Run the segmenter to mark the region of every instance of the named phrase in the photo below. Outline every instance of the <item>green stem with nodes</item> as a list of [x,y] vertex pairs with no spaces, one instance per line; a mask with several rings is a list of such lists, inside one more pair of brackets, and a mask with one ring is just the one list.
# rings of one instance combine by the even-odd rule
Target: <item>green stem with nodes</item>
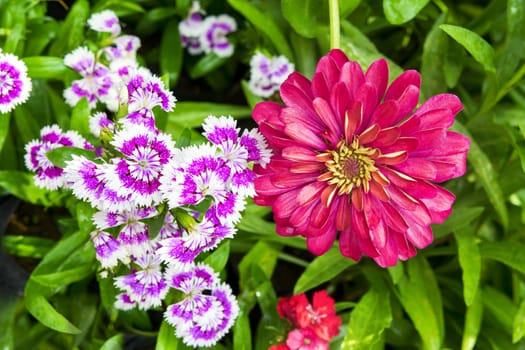
[[340,47],[340,26],[339,9],[339,5],[338,0],[329,0],[329,8],[330,30],[330,47],[333,49]]

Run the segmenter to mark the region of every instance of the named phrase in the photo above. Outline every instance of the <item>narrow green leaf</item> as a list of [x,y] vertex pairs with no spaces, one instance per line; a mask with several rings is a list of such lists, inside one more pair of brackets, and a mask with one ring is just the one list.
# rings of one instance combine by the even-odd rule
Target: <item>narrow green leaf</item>
[[475,345],[476,345],[482,323],[483,311],[482,295],[479,289],[474,292],[474,296],[470,305],[468,305],[465,318],[465,323],[462,341],[462,345],[461,350],[469,350],[474,349]]
[[33,174],[26,172],[11,170],[0,171],[0,186],[12,194],[28,202],[45,206],[57,205],[61,205],[61,199],[63,195],[55,191],[51,191],[35,186],[33,179]]
[[513,328],[515,318],[518,312],[518,308],[509,297],[499,290],[488,286],[485,286],[482,291],[482,298],[484,307],[493,317],[505,330],[510,332]]
[[170,123],[180,125],[189,128],[200,127],[205,119],[210,115],[220,116],[222,115],[237,118],[247,117],[251,115],[251,109],[246,106],[214,103],[198,102],[179,102],[174,111],[169,113],[168,118],[168,125],[167,129],[170,130]]
[[12,297],[8,297],[2,296],[2,302],[0,305],[0,329],[2,329],[2,332],[0,332],[0,349],[6,350],[10,350],[15,349],[14,329],[16,316],[17,312],[17,303],[22,302],[22,298]]
[[83,156],[89,159],[94,159],[95,155],[94,151],[80,148],[72,147],[65,146],[65,147],[56,148],[51,150],[46,153],[46,157],[56,166],[62,168],[66,167],[67,161],[71,160],[73,155],[79,156]]
[[13,255],[23,257],[27,257],[31,258],[40,259],[44,257],[55,244],[55,241],[47,238],[29,236],[11,235],[4,235],[1,240],[2,246],[7,253]]
[[213,52],[206,55],[199,60],[190,70],[189,74],[192,79],[196,79],[205,76],[218,68],[227,62],[231,58],[227,57],[219,57]]
[[70,70],[63,62],[63,58],[58,57],[46,56],[34,56],[32,57],[24,57],[23,60],[27,66],[28,70],[28,74],[31,78],[35,79],[39,78],[48,79],[63,79],[64,77]]
[[284,0],[280,2],[283,15],[295,31],[304,37],[309,38],[314,38],[316,37],[319,25],[327,25],[328,13],[328,9],[327,2],[314,0]]
[[71,323],[61,314],[41,295],[31,293],[26,291],[26,295],[25,300],[27,308],[36,319],[44,325],[59,332],[70,334],[79,334],[81,331],[76,326]]
[[386,19],[392,24],[402,24],[411,20],[428,4],[429,0],[383,0],[383,9]]
[[228,0],[228,2],[232,7],[243,15],[247,20],[253,24],[255,28],[266,36],[275,47],[279,53],[287,57],[288,59],[293,60],[292,52],[284,35],[279,29],[275,22],[268,20],[268,17],[262,12],[249,2],[245,0]]
[[81,98],[73,108],[71,114],[70,129],[78,131],[82,136],[87,137],[91,136],[89,125],[89,121],[90,111],[89,104],[86,98]]
[[278,251],[264,241],[258,241],[252,248],[242,259],[238,266],[239,270],[241,288],[248,288],[247,283],[251,280],[253,280],[252,272],[253,272],[252,266],[258,266],[267,278],[271,278],[277,261]]
[[163,320],[160,327],[156,343],[155,350],[177,350],[181,343],[180,339],[175,336],[175,329],[164,320]]
[[377,349],[382,346],[384,341],[383,336],[384,329],[389,327],[393,318],[390,303],[390,294],[388,289],[381,289],[371,288],[360,300],[351,313],[346,335],[341,346],[341,349],[355,350],[360,349]]
[[525,299],[523,299],[518,310],[514,319],[513,326],[513,334],[512,339],[513,343],[516,343],[522,339],[525,335]]
[[123,335],[121,334],[116,334],[110,338],[105,341],[100,348],[100,350],[122,350],[123,348]]
[[479,248],[471,226],[467,226],[462,229],[455,231],[455,236],[458,247],[458,254],[459,260],[462,270],[463,287],[465,304],[469,307],[473,301],[478,289],[481,275],[481,258]]
[[166,26],[161,41],[159,63],[162,74],[168,74],[171,86],[174,86],[177,82],[180,75],[183,59],[183,50],[178,29],[178,23],[175,21],[171,21]]
[[355,261],[341,255],[338,247],[333,247],[325,254],[314,259],[300,276],[297,281],[294,288],[294,294],[302,293],[314,288],[325,282],[330,280],[338,275],[347,268],[355,264]]
[[251,350],[252,348],[251,329],[248,314],[244,313],[242,308],[237,319],[233,327],[233,349]]
[[398,282],[399,299],[404,309],[411,319],[423,342],[424,348],[429,350],[440,349],[443,341],[444,331],[443,310],[440,291],[433,270],[422,255],[418,255],[404,263],[407,274]]
[[44,274],[32,274],[31,278],[40,284],[47,287],[54,288],[67,285],[81,280],[92,274],[94,272],[96,265],[86,265],[77,267],[70,269],[52,273]]
[[445,64],[445,56],[448,52],[447,47],[447,36],[439,29],[439,25],[443,24],[446,18],[447,14],[443,12],[436,20],[427,35],[424,42],[423,47],[421,70],[421,91],[426,98],[446,90],[446,84],[445,77],[443,73]]
[[483,211],[484,211],[484,207],[459,207],[457,208],[453,207],[452,213],[446,220],[444,223],[437,225],[432,225],[432,229],[434,233],[435,238],[439,238],[444,236],[452,232],[456,232],[466,226],[470,225],[473,220],[480,216]]
[[9,131],[9,127],[10,123],[11,113],[3,114],[0,113],[0,151],[1,151],[7,138],[8,133]]
[[481,64],[487,72],[495,73],[496,71],[494,64],[494,50],[480,35],[468,29],[453,25],[443,24],[439,27],[466,49],[473,57],[477,61]]
[[69,10],[64,22],[61,26],[59,31],[49,50],[51,56],[63,57],[65,55],[82,44],[84,37],[84,28],[90,15],[90,3],[86,0],[76,0]]
[[225,241],[209,255],[204,259],[204,263],[208,265],[218,272],[222,271],[226,265],[228,261],[230,253],[230,241]]
[[6,36],[3,48],[5,52],[13,53],[19,56],[23,53],[24,37],[26,34],[26,14],[24,1],[10,1],[3,14],[3,24],[6,28],[9,34]]
[[509,241],[501,241],[499,242],[486,242],[479,245],[480,251],[482,257],[498,261],[520,272],[525,273],[525,244],[519,242]]
[[483,151],[469,132],[461,123],[456,120],[451,130],[457,131],[469,137],[471,142],[468,156],[468,160],[471,164],[475,173],[476,173],[491,203],[494,207],[505,229],[508,227],[509,219],[508,212],[502,190],[499,184],[498,177],[489,158]]

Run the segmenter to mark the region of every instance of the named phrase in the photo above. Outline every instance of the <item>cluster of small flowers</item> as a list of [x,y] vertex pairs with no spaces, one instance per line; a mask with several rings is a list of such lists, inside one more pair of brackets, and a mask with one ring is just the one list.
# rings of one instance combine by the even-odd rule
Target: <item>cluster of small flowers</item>
[[275,92],[279,91],[281,85],[294,70],[294,65],[284,56],[279,56],[269,57],[259,51],[250,59],[250,79],[248,82],[248,87],[254,95],[266,98],[272,96]]
[[228,40],[227,35],[233,32],[237,29],[237,25],[234,19],[226,14],[222,14],[217,16],[212,15],[203,17],[204,13],[202,10],[198,1],[194,1],[187,17],[179,23],[179,30],[183,47],[186,47],[188,51],[191,55],[198,55],[203,53],[207,54],[211,52],[215,53],[218,57],[228,57],[232,55],[234,50],[233,44]]
[[14,55],[9,53],[4,53],[0,48],[0,113],[7,113],[13,110],[18,105],[26,102],[32,89],[32,83],[27,74],[27,67],[24,62]]
[[[95,108],[98,101],[102,103],[111,111],[116,111],[119,107],[120,91],[139,70],[143,76],[150,72],[144,68],[139,68],[136,59],[136,54],[141,44],[140,39],[132,35],[121,35],[121,28],[118,17],[111,9],[93,14],[88,21],[89,27],[94,31],[100,33],[107,33],[103,41],[104,47],[94,53],[84,46],[77,48],[65,56],[64,64],[81,74],[81,79],[73,81],[71,86],[64,90],[64,97],[69,106],[75,106],[84,96],[88,101],[90,108]],[[120,101],[122,104],[127,101]]]
[[293,328],[288,334],[285,342],[277,345],[270,346],[269,350],[328,350],[330,341],[339,333],[339,327],[343,321],[336,315],[334,301],[323,289],[323,291],[315,292],[313,296],[313,305],[309,303],[304,293],[302,294],[294,295],[289,298],[280,298],[277,307],[278,312],[281,317],[288,320]]
[[[177,149],[170,136],[156,128],[153,108],[158,107],[169,112],[175,107],[175,98],[159,78],[141,67],[133,70],[125,80],[120,80],[125,96],[127,115],[119,119],[110,117],[106,112],[95,112],[89,119],[90,130],[99,142],[96,146],[74,131],[63,131],[56,125],[44,127],[41,131],[41,139],[32,141],[26,145],[25,165],[35,172],[35,185],[52,190],[62,188],[71,190],[74,196],[98,210],[92,217],[96,230],[90,234],[104,275],[114,275],[114,285],[121,290],[115,303],[116,308],[127,310],[135,307],[144,310],[161,306],[170,289],[180,291],[181,296],[176,303],[168,306],[164,314],[166,321],[175,327],[177,336],[190,346],[210,346],[216,343],[231,327],[240,310],[230,287],[221,281],[212,268],[196,260],[200,252],[212,250],[224,239],[233,237],[247,198],[255,195],[253,165],[265,167],[272,155],[263,137],[257,130],[245,130],[241,133],[234,118],[209,116],[203,124],[203,135],[210,142]],[[92,16],[89,22],[92,29],[108,31],[114,36],[120,34],[120,27],[111,14],[106,11]],[[82,152],[74,152],[64,168],[58,167],[47,159],[46,152],[65,146],[92,151],[91,157]],[[80,72],[96,72],[97,62],[78,60],[71,67]],[[95,77],[86,75],[82,86],[91,88]],[[154,231],[146,220],[160,223],[160,229]],[[104,97],[92,90],[98,101]],[[80,48],[75,51],[87,53],[87,49]],[[69,56],[68,62],[75,61]]]

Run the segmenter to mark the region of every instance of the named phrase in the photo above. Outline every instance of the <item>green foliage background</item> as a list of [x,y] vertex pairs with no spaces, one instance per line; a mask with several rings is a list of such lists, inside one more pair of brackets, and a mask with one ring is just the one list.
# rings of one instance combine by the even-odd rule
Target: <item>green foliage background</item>
[[[237,290],[241,313],[232,331],[216,349],[267,349],[269,344],[278,340],[282,325],[275,308],[277,297],[324,288],[336,298],[338,311],[343,319],[342,332],[331,345],[331,349],[525,349],[525,79],[525,0],[462,1],[448,0],[340,0],[341,46],[350,58],[366,66],[379,57],[388,58],[392,79],[404,69],[415,68],[422,73],[422,100],[447,90],[460,96],[465,108],[452,128],[471,137],[467,175],[444,185],[458,196],[452,214],[445,223],[434,227],[435,242],[411,260],[383,270],[366,258],[358,263],[342,257],[335,246],[321,258],[308,254],[303,239],[278,237],[268,209],[249,204],[235,238],[204,258]],[[90,14],[108,8],[114,10],[126,25],[123,31],[140,36],[144,45],[139,52],[143,63],[168,80],[179,101],[175,110],[164,118],[163,128],[177,139],[198,141],[196,129],[208,114],[230,114],[248,124],[252,106],[260,100],[247,90],[247,63],[257,47],[273,54],[283,54],[294,62],[297,70],[310,77],[319,58],[330,49],[328,2],[319,0],[256,0],[200,1],[209,14],[227,13],[235,17],[241,29],[231,37],[237,44],[235,56],[225,59],[213,55],[190,57],[181,49],[177,24],[186,15],[191,1],[154,0],[76,0],[67,10],[58,2],[31,0],[0,0],[0,43],[3,51],[15,53],[27,63],[34,87],[29,101],[11,113],[0,116],[0,189],[38,206],[67,208],[68,214],[57,223],[62,236],[59,240],[6,233],[2,238],[3,249],[14,256],[41,258],[26,284],[24,296],[6,299],[0,308],[0,349],[122,349],[131,334],[153,340],[155,350],[187,348],[173,336],[173,329],[150,312],[118,312],[113,306],[115,290],[110,280],[97,277],[94,251],[89,240],[92,209],[63,193],[53,193],[37,188],[23,165],[24,143],[39,137],[40,127],[53,123],[85,133],[89,112],[85,103],[79,103],[72,111],[61,98],[62,91],[76,76],[62,63],[63,56],[88,40],[86,21]],[[284,279],[293,284],[286,290],[280,283]]]

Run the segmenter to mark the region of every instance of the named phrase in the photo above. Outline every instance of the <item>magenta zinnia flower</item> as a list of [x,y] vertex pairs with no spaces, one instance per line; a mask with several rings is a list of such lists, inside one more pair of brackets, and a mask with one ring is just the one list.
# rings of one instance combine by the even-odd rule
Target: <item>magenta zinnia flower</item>
[[463,135],[448,130],[463,105],[455,95],[443,94],[432,97],[414,111],[419,99],[420,76],[414,69],[404,72],[388,86],[388,66],[384,59],[373,62],[365,74],[357,62],[350,61],[341,50],[333,50],[320,60],[312,81],[297,73],[292,73],[282,85],[280,91],[284,106],[274,102],[261,102],[254,108],[253,116],[274,153],[267,168],[255,167],[259,177],[255,180],[256,204],[272,206],[278,233],[285,236],[300,235],[306,237],[308,250],[318,255],[325,253],[338,237],[341,254],[358,261],[363,254],[372,258],[382,267],[395,265],[398,259],[405,260],[417,254],[415,248],[425,248],[433,239],[430,223],[442,223],[450,213],[455,196],[432,182],[441,182],[463,175],[466,170],[466,156],[469,146],[469,139]]

